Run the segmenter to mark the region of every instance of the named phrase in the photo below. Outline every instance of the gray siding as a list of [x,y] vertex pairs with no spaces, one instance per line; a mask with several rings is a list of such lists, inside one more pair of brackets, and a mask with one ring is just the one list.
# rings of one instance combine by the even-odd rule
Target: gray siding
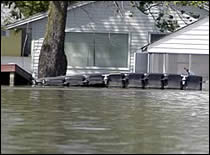
[[[127,71],[132,72],[134,71],[134,64],[135,66],[134,57],[134,53],[140,48],[148,43],[148,36],[149,32],[155,32],[159,31],[155,28],[153,20],[151,16],[147,16],[143,14],[138,10],[130,6],[128,2],[124,2],[124,7],[122,10],[122,16],[116,13],[116,9],[112,2],[106,2],[101,1],[93,3],[84,6],[69,10],[68,12],[66,26],[66,32],[93,32],[98,33],[96,32],[115,33],[125,33],[129,34],[129,54],[128,67]],[[32,34],[33,38],[32,47],[33,52],[32,53],[33,71],[35,75],[37,75],[38,69],[38,63],[39,55],[44,35],[47,19],[45,18],[32,23]],[[94,68],[79,68],[79,69],[68,67],[67,74],[84,73],[99,72],[103,72],[108,70],[102,69],[96,67]],[[130,9],[133,13],[133,17],[129,17],[127,13]],[[120,69],[111,69],[108,71],[123,71]],[[184,24],[180,22],[182,25]]]

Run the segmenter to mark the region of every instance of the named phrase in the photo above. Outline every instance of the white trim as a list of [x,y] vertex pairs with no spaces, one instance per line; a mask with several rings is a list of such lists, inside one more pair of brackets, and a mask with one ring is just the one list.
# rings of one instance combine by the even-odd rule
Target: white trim
[[73,67],[72,66],[68,66],[67,69],[72,69],[87,70],[121,70],[128,71],[129,69],[130,68],[126,68],[114,67],[93,67],[95,66],[91,67],[81,67],[77,66]]
[[163,54],[163,73],[166,73],[166,54]]
[[[171,54],[197,54],[204,55],[208,55],[210,54],[205,52],[208,50],[203,50],[199,49],[195,51],[191,51],[196,49],[188,50],[190,52],[186,52],[187,50],[184,52],[179,52],[179,50],[173,51],[172,50],[174,49],[168,49],[164,48],[166,49],[160,49],[163,51],[158,51],[159,52],[153,51],[151,51],[147,53],[156,54],[162,54],[166,53]],[[167,51],[170,50],[170,52]],[[164,51],[162,50],[166,50]]]
[[148,56],[147,59],[148,59],[147,64],[147,73],[151,72],[150,71],[150,53],[148,53],[147,56]]
[[36,21],[44,18],[48,16],[47,13],[42,13],[44,14],[41,14],[34,16],[31,17],[20,21],[18,21],[12,24],[9,24],[7,27],[6,25],[6,29],[11,29],[22,25]]
[[[131,32],[126,33],[128,34],[128,58],[126,59],[128,59],[127,63],[127,67],[129,70],[130,72],[131,70],[131,63],[130,65],[131,59],[131,40],[132,42],[131,37]],[[134,64],[134,68],[135,68],[135,62]],[[125,34],[124,32],[123,34]],[[136,69],[134,69],[134,70],[135,70]]]
[[65,33],[73,32],[84,33],[108,33],[123,34],[128,34],[129,36],[129,32],[130,33],[132,32],[118,31],[113,31],[99,30],[101,31],[95,30],[83,30],[85,31],[77,30],[71,30],[71,28],[68,29],[67,30],[66,28]]

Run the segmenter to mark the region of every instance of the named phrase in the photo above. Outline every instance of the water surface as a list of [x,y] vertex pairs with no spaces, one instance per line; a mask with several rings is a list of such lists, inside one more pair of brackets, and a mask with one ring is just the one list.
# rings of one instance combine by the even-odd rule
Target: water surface
[[12,88],[6,87],[2,87],[1,94],[1,152],[4,153],[66,153],[70,154],[77,153],[209,153],[209,91],[191,91],[169,90],[106,89],[106,88],[99,89],[79,88],[81,89],[49,88],[20,88],[16,87]]

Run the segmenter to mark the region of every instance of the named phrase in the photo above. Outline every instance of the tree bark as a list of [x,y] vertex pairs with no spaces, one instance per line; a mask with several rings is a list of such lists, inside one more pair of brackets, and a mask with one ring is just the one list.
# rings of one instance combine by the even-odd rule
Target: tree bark
[[64,75],[66,74],[67,66],[67,59],[64,50],[65,30],[66,22],[67,10],[68,2],[66,1],[50,1],[49,7],[48,20],[46,32],[44,40],[41,48],[39,60],[38,71],[38,78],[48,77],[52,77]]

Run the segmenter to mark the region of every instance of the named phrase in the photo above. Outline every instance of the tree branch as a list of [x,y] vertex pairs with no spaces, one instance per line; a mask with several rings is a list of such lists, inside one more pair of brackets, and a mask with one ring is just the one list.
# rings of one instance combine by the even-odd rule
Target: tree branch
[[121,9],[118,4],[117,1],[113,1],[113,2],[115,6],[119,12],[121,16],[123,16],[121,10]]
[[180,19],[187,25],[189,24],[183,19],[183,18],[180,14],[176,9],[172,7],[173,6],[169,4],[169,6],[172,10],[176,12]]
[[151,8],[152,8],[156,6],[161,6],[162,4],[163,3],[159,3],[152,5],[144,11],[151,10]]

